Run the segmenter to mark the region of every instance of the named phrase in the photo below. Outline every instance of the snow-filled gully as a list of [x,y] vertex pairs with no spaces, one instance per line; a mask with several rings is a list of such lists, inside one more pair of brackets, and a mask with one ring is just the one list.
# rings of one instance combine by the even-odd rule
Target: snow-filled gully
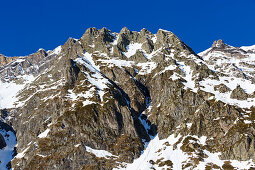
[[[145,144],[145,149],[150,141],[156,136],[156,132],[154,135],[152,132],[151,126],[152,126],[150,121],[147,118],[147,117],[143,112],[150,107],[151,103],[151,98],[150,93],[146,86],[145,86],[134,78],[133,76],[129,74],[130,76],[134,81],[136,85],[144,96],[145,98],[145,109],[140,113],[138,113],[139,117],[138,118],[140,122],[143,126],[145,130],[146,131],[149,138],[147,139],[143,139],[143,141]],[[129,109],[131,109],[130,106],[129,104]],[[130,110],[131,112],[132,115],[132,110]],[[130,104],[130,101],[129,102]]]
[[6,146],[1,149],[0,150],[0,169],[3,170],[8,169],[8,167],[11,167],[10,161],[13,159],[16,154],[16,147],[17,141],[15,132],[12,127],[11,127],[7,124],[3,122],[0,122],[0,133],[3,137],[4,140],[6,144]]

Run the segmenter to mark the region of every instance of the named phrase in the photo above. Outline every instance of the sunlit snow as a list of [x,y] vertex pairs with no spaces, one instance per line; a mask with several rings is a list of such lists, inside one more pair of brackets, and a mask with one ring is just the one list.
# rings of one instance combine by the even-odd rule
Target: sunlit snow
[[46,129],[45,131],[38,135],[39,138],[43,138],[47,137],[47,136],[50,131],[50,129]]
[[93,149],[87,146],[86,147],[86,151],[91,153],[95,155],[95,156],[101,158],[99,157],[104,157],[105,158],[113,156],[111,153],[105,150],[101,150]]
[[3,83],[0,79],[0,109],[11,108],[12,108],[16,107],[15,102],[19,101],[18,100],[18,98],[16,97],[19,91],[23,89],[25,86],[27,84],[33,81],[34,79],[34,77],[33,76],[23,75],[25,76],[20,76],[17,78],[24,79],[25,82],[23,84],[19,84],[12,81],[13,82],[7,82]]
[[7,169],[6,166],[12,159],[14,154],[14,148],[17,143],[15,134],[13,132],[9,131],[6,132],[4,129],[0,129],[0,132],[2,136],[3,136],[7,146],[2,149],[0,149],[0,169],[3,170]]

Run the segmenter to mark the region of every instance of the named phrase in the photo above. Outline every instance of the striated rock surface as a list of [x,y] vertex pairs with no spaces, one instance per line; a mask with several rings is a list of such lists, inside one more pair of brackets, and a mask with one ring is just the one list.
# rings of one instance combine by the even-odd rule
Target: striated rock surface
[[159,169],[165,168],[176,169],[209,169],[216,168],[226,169],[230,167],[242,169],[254,167],[255,156],[254,145],[255,136],[254,121],[255,117],[254,78],[254,62],[255,53],[249,48],[241,48],[229,46],[221,40],[215,41],[212,47],[198,55],[172,32],[160,29],[155,35],[144,28],[139,32],[123,28],[118,34],[106,29],[88,28],[80,39],[69,38],[66,43],[52,51],[46,51],[42,49],[31,55],[9,59],[3,56],[0,63],[0,84],[5,90],[0,92],[0,109],[2,109],[2,122],[6,123],[13,127],[17,141],[17,153],[13,148],[13,154],[7,167],[17,169],[146,169],[152,168]]

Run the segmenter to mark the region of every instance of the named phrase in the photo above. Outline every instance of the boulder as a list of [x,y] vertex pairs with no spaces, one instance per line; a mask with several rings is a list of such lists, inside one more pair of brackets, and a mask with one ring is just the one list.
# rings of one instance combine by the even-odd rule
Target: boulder
[[240,86],[239,84],[232,92],[230,97],[233,99],[244,100],[246,100],[248,98],[248,94],[246,93],[245,92]]

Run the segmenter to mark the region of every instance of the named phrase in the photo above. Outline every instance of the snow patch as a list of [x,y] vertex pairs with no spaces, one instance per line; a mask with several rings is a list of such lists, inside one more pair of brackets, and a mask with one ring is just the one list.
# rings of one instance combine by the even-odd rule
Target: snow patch
[[106,60],[100,59],[98,61],[103,63],[108,64],[108,67],[112,67],[116,66],[120,68],[125,67],[131,67],[136,63],[132,61],[121,60],[112,58],[110,60],[110,58]]
[[148,62],[144,63],[138,63],[137,66],[142,68],[141,69],[139,72],[140,75],[150,74],[157,66],[158,65],[154,62]]
[[108,159],[106,158],[111,157],[114,156],[109,152],[105,150],[101,150],[93,149],[90,147],[86,146],[86,151],[95,155],[95,156],[100,158],[101,157]]
[[22,152],[17,154],[15,157],[15,158],[19,159],[23,158],[25,154],[28,150],[30,147],[29,145],[27,148],[22,151]]
[[253,122],[249,120],[244,120],[244,123],[247,124],[251,124]]
[[105,94],[104,89],[108,88],[107,84],[111,84],[110,83],[103,75],[100,71],[99,65],[98,67],[94,62],[92,58],[92,54],[86,53],[85,52],[84,57],[81,56],[75,60],[74,61],[85,66],[90,70],[92,74],[87,73],[89,72],[82,71],[86,76],[89,82],[95,86],[96,86],[97,90],[98,95],[99,94],[101,101],[103,101],[103,95]]
[[55,48],[52,52],[52,54],[60,55],[59,54],[61,53],[62,47],[63,46],[59,46]]
[[[173,133],[168,138],[160,140],[158,135],[153,139],[149,143],[146,148],[138,159],[135,159],[133,163],[125,163],[121,164],[126,167],[124,168],[119,167],[115,169],[137,170],[154,169],[171,168],[166,166],[164,167],[160,167],[156,164],[150,162],[155,162],[160,159],[163,162],[169,160],[173,163],[173,170],[177,170],[182,169],[183,165],[188,163],[192,163],[192,157],[197,157],[196,153],[192,151],[191,155],[181,150],[182,143],[185,138],[185,136],[180,142],[181,136],[179,135],[175,137]],[[209,157],[206,157],[201,161],[199,163],[194,169],[198,170],[205,169],[206,165],[212,163],[222,167],[226,160],[220,160],[219,155],[221,153],[212,153],[204,149],[204,153]],[[252,160],[248,161],[229,160],[232,166],[238,169],[248,169],[255,166]],[[205,145],[207,137],[202,135],[200,138],[196,136],[190,136],[196,139],[198,144]],[[176,147],[173,146],[176,145]]]
[[186,123],[187,128],[190,128],[192,125],[192,123]]
[[193,75],[192,77],[193,70],[190,68],[191,67],[184,64],[186,63],[182,62],[176,62],[180,65],[177,66],[182,70],[185,75],[185,76],[181,78],[183,78],[187,81],[185,82],[181,82],[185,85],[185,89],[189,88],[190,89],[194,92],[196,93],[198,89],[199,88],[194,87],[197,85],[195,85],[195,81],[193,79]]
[[[168,138],[160,141],[158,135],[156,135],[155,138],[150,141],[146,149],[141,156],[132,163],[131,164],[127,164],[125,169],[130,170],[138,170],[143,169],[160,168],[157,166],[153,165],[148,161],[152,160],[155,162],[161,157],[167,160],[171,160],[173,164],[173,168],[176,169],[182,169],[182,162],[186,160],[187,159],[187,155],[180,149],[180,145],[177,146],[177,149],[174,150],[172,145],[177,142],[180,137],[175,138],[174,135],[169,136]],[[159,153],[157,152],[163,147],[165,142],[168,142],[171,146],[167,147]]]
[[82,144],[77,144],[73,146],[78,147]]
[[223,102],[228,104],[237,106],[241,108],[249,108],[253,106],[255,106],[255,99],[253,98],[249,98],[246,100],[241,100],[233,99],[229,96],[231,96],[231,92],[221,93],[218,91],[213,89],[215,85],[224,84],[233,91],[240,82],[241,87],[248,93],[250,93],[254,92],[255,86],[254,84],[250,84],[249,81],[238,78],[224,77],[220,77],[220,80],[209,79],[205,79],[205,80],[199,82],[200,86],[201,86],[201,90],[206,91],[204,92],[209,92],[215,95],[215,99]]
[[50,131],[50,129],[46,129],[45,131],[38,135],[39,138],[43,138],[47,137],[47,136]]
[[34,77],[32,76],[25,75],[23,76],[17,76],[18,79],[23,79],[24,81],[24,83],[22,84],[20,84],[12,82],[5,82],[5,83],[0,80],[0,109],[3,109],[14,108],[18,106],[15,104],[18,100],[17,96],[20,90],[22,90],[26,85],[34,80]]
[[129,58],[135,54],[137,50],[141,49],[142,48],[142,44],[140,43],[132,43],[130,44],[126,47],[126,49],[127,51],[122,53],[127,57],[128,58]]

